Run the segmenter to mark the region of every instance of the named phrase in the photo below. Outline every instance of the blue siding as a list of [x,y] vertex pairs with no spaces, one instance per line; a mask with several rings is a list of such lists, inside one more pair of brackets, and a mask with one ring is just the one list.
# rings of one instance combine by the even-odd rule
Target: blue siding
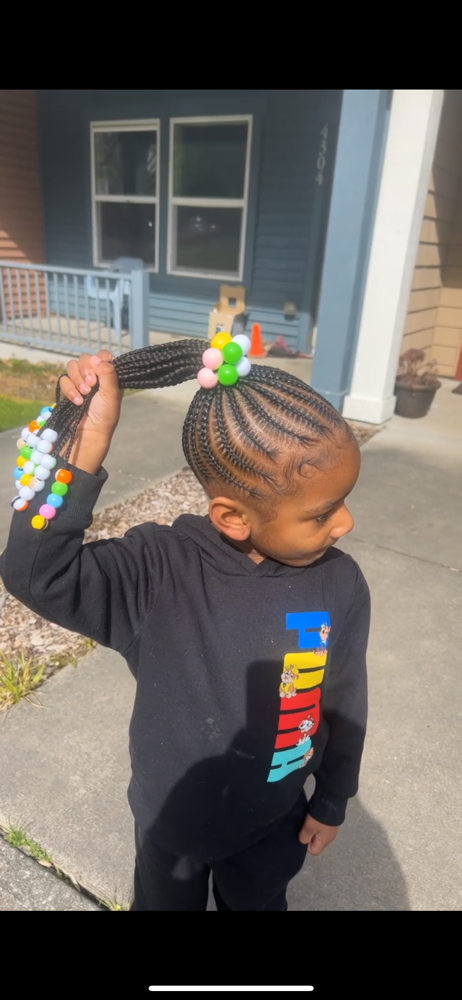
[[[243,91],[39,91],[39,131],[44,202],[47,264],[92,268],[90,153],[89,130],[90,121],[153,117],[161,120],[160,226],[159,273],[151,276],[150,316],[152,330],[205,336],[210,309],[218,297],[220,281],[166,275],[166,255],[169,118],[182,115],[253,114],[254,124],[244,278],[250,321],[260,321],[264,337],[270,339],[281,333],[293,347],[307,348],[316,306],[318,279],[321,266],[342,91]],[[324,185],[315,184],[321,127],[330,124]],[[284,320],[283,309],[287,299],[295,301],[298,312],[295,320]]]
[[300,91],[271,91],[269,109],[264,138],[252,289],[252,296],[256,306],[272,306],[280,311],[286,299],[294,299],[299,308],[302,300],[310,245],[313,238],[312,222],[317,200],[324,195],[327,176],[324,187],[315,183],[316,165],[320,143],[320,131],[327,122],[329,127],[327,162],[331,163],[334,155],[340,105],[338,92]]
[[391,92],[384,90],[345,90],[344,94],[332,197],[332,211],[329,221],[318,323],[318,346],[312,372],[312,385],[341,411],[345,396],[350,390],[373,227],[384,157],[389,117]]

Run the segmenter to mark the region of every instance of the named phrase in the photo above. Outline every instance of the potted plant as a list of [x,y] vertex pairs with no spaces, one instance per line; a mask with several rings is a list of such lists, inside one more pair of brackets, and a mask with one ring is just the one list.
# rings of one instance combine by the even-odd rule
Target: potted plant
[[433,401],[436,391],[442,386],[435,373],[436,361],[426,361],[425,351],[410,348],[400,356],[395,385],[395,394],[397,399],[395,413],[401,416],[414,419],[422,417],[426,415]]

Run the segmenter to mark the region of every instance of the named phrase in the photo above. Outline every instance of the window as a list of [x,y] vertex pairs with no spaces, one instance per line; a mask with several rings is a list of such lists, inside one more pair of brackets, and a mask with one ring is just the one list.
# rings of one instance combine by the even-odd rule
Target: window
[[168,262],[168,273],[210,278],[242,279],[243,271],[252,121],[251,117],[206,118],[172,119],[170,135]]
[[94,266],[108,266],[119,257],[130,257],[142,259],[146,268],[154,271],[158,271],[158,249],[159,123],[155,121],[93,123],[91,127],[93,241]]

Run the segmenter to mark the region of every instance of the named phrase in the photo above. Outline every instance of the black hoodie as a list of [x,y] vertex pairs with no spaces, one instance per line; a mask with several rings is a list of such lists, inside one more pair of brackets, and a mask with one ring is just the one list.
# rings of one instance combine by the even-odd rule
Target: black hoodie
[[267,558],[258,565],[221,536],[206,518],[184,514],[170,527],[149,523],[131,529],[123,538],[81,544],[106,475],[103,471],[94,477],[74,468],[67,507],[42,531],[33,530],[30,521],[40,503],[36,497],[26,512],[14,512],[8,545],[0,560],[0,570],[7,590],[39,615],[122,653],[138,683],[130,731],[132,770],[129,798],[136,821],[158,844],[173,853],[187,853],[208,862],[248,847],[290,810],[300,794],[309,773],[314,772],[317,785],[308,810],[318,821],[336,826],[343,822],[348,798],[356,794],[366,723],[366,649],[369,625],[369,591],[360,569],[350,557],[334,548],[310,567],[294,568]]

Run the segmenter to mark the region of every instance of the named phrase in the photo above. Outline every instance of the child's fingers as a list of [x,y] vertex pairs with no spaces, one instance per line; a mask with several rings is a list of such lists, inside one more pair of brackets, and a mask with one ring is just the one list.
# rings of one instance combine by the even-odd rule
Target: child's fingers
[[[80,355],[77,362],[69,362],[67,367],[69,376],[75,381],[76,387],[82,394],[87,394],[96,383],[97,379],[96,371],[98,366],[94,364],[94,357],[98,357],[97,364],[101,363],[101,359],[97,356],[91,356],[88,352]],[[78,370],[79,374],[77,379],[74,379],[74,373]],[[73,366],[77,365],[77,369]]]
[[61,394],[77,405],[81,405],[83,402],[82,394],[79,390],[79,386],[81,383],[81,377],[78,362],[76,361],[71,361],[67,365],[68,374],[61,377],[59,381],[60,390]]
[[112,364],[113,356],[109,351],[103,350],[97,355],[82,354],[77,360],[70,361],[67,366],[67,375],[60,378],[60,388],[63,395],[79,406],[83,403],[83,397],[89,393],[98,380],[105,391],[117,393],[119,390],[116,372]]
[[[100,361],[104,361],[109,362],[114,360],[114,356],[107,350],[104,349],[99,351],[97,355],[92,355],[91,359],[94,363],[96,358]],[[98,362],[95,363],[98,364]]]
[[318,835],[314,835],[311,841],[308,845],[308,851],[310,854],[315,856],[321,854],[325,846],[321,839]]
[[112,362],[114,359],[112,354],[106,350],[101,350],[98,355],[94,355],[89,358],[94,372],[97,376],[101,388],[105,394],[118,396],[120,391],[116,371]]

